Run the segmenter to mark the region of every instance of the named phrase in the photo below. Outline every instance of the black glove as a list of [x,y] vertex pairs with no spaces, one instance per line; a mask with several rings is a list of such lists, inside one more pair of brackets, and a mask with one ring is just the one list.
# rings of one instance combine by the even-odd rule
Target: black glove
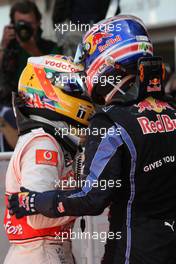
[[48,191],[41,193],[35,192],[28,190],[23,187],[19,188],[22,192],[9,196],[9,202],[8,206],[9,212],[12,216],[13,215],[15,214],[17,218],[20,218],[27,215],[41,214],[48,217],[53,218],[55,218],[61,216],[58,211],[59,195],[60,191]]
[[23,187],[21,187],[20,190],[21,192],[14,194],[13,194],[8,197],[8,207],[10,215],[16,215],[16,218],[20,218],[24,216],[37,214],[38,213],[35,207],[35,200],[36,196],[40,193],[34,192],[32,192],[27,189],[26,189]]

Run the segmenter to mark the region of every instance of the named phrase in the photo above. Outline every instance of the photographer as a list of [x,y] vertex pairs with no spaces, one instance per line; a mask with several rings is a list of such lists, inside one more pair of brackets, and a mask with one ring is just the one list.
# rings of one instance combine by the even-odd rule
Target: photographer
[[40,26],[41,24],[41,14],[37,7],[35,3],[27,0],[28,1],[19,1],[14,4],[11,9],[10,14],[10,19],[11,21],[9,25],[5,26],[1,42],[0,51],[0,66],[1,70],[0,83],[1,94],[0,101],[6,104],[7,105],[11,103],[11,90],[17,90],[17,85],[19,77],[27,62],[28,57],[33,56],[38,56],[50,53],[58,53],[62,51],[58,49],[57,44],[49,40],[44,39],[41,37],[42,31]]

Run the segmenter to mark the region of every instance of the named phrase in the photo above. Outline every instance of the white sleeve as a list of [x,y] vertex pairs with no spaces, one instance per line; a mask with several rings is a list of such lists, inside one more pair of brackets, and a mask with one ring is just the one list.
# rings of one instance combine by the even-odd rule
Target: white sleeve
[[[21,178],[21,186],[34,191],[41,192],[55,189],[55,185],[61,175],[62,167],[64,161],[63,158],[63,154],[61,148],[56,146],[50,138],[46,136],[47,137],[40,137],[34,138],[34,140],[28,144],[21,158],[20,164]],[[64,217],[56,219],[51,219],[41,215],[36,215],[32,216],[27,217],[28,224],[34,228],[34,229],[51,227],[58,226],[65,224],[69,222],[74,218],[70,217]],[[57,156],[57,161],[55,160]]]

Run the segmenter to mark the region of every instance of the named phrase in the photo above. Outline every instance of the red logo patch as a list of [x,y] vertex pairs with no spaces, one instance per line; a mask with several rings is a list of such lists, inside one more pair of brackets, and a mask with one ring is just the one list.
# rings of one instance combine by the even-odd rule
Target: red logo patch
[[24,207],[28,212],[30,210],[29,205],[29,198],[28,194],[30,193],[27,192],[23,192],[25,193],[19,193],[18,195],[19,207]]
[[58,162],[58,153],[56,151],[46,150],[36,150],[36,164],[42,164],[54,166],[57,166]]
[[59,202],[57,209],[60,213],[64,213],[65,211],[65,209],[62,202]]
[[167,115],[159,115],[158,113],[157,118],[157,120],[153,121],[154,120],[149,120],[148,118],[144,116],[137,118],[138,121],[142,130],[143,134],[160,133],[165,133],[172,132],[176,130],[176,119],[169,118],[171,117]]

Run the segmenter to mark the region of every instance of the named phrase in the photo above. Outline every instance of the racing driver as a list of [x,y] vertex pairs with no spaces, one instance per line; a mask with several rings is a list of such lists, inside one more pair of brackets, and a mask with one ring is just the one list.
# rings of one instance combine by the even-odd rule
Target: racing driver
[[[172,102],[168,100],[164,93],[163,81],[165,74],[165,70],[161,57],[153,57],[153,47],[145,26],[139,18],[124,15],[111,18],[100,22],[99,27],[93,27],[84,37],[83,44],[79,45],[75,61],[81,60],[85,62],[88,90],[94,101],[99,104],[105,104],[102,110],[92,118],[90,129],[106,127],[107,133],[103,136],[90,134],[86,145],[84,173],[90,183],[89,186],[85,185],[75,193],[65,197],[60,190],[41,193],[27,190],[25,204],[20,204],[20,196],[24,192],[10,196],[9,203],[10,214],[20,217],[31,214],[42,214],[48,217],[57,218],[65,216],[98,215],[111,203],[117,204],[117,209],[112,211],[112,218],[117,220],[116,224],[122,233],[121,239],[116,241],[112,264],[159,264],[176,264],[176,235],[175,230],[176,208],[176,142],[175,138],[176,126],[176,110]],[[100,183],[103,179],[107,181],[107,187],[105,191],[93,184],[96,181]],[[117,180],[121,180],[122,185],[120,189],[114,184]],[[58,209],[62,206],[62,212]]]
[[[88,96],[80,75],[84,67],[80,64],[74,64],[72,59],[61,55],[50,56],[32,57],[28,59],[27,65],[22,73],[19,81],[18,94],[14,99],[14,105],[20,136],[16,147],[8,167],[6,178],[6,201],[10,194],[19,192],[21,186],[40,192],[51,190],[59,188],[66,190],[70,189],[69,182],[76,180],[76,174],[73,169],[77,167],[73,160],[77,161],[79,141],[79,137],[70,133],[70,127],[73,128],[87,127],[88,121],[94,110],[93,106]],[[11,264],[15,261],[20,264],[29,264],[34,263],[41,264],[71,264],[75,263],[72,255],[71,244],[69,237],[70,232],[73,226],[75,217],[64,217],[56,219],[51,219],[40,214],[35,216],[30,215],[18,220],[15,216],[10,216],[9,211],[6,209],[5,218],[5,229],[11,246],[5,260],[4,264]],[[22,194],[20,198],[22,204],[25,204],[25,198]],[[59,210],[62,212],[62,205]],[[45,201],[42,201],[46,207]],[[65,131],[64,135],[61,131]]]

